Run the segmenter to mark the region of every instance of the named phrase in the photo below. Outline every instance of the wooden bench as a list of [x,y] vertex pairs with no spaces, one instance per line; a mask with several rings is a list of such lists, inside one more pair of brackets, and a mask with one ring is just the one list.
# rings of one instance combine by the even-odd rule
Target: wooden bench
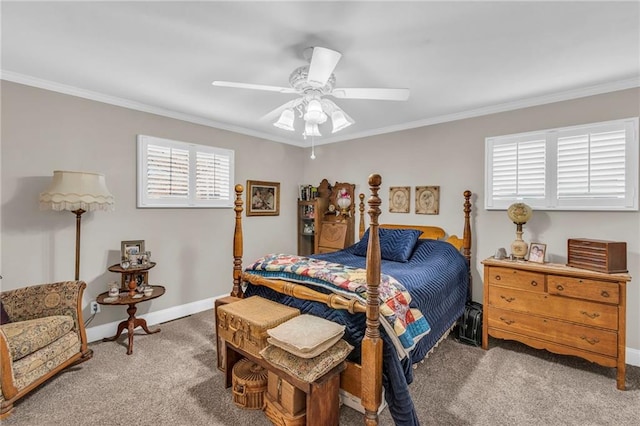
[[346,367],[344,361],[339,365],[315,381],[310,383],[301,380],[263,360],[223,340],[219,344],[224,352],[225,387],[229,388],[232,384],[232,373],[233,365],[239,360],[244,357],[262,366],[288,382],[306,394],[306,426],[337,426],[339,422],[339,413],[340,401],[339,397],[340,379],[340,374]]

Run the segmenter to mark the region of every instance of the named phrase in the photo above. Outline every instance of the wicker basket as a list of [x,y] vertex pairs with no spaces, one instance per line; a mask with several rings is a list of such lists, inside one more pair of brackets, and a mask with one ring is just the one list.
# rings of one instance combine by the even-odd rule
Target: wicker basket
[[236,362],[232,370],[232,386],[233,400],[236,405],[245,409],[263,409],[264,405],[264,398],[267,388],[267,370],[255,363],[244,358]]
[[304,410],[297,414],[293,415],[287,413],[279,403],[271,398],[268,393],[264,396],[265,402],[264,411],[267,418],[271,421],[273,425],[280,426],[306,426],[306,411]]
[[224,305],[219,306],[217,311],[218,323],[217,333],[219,337],[233,346],[246,351],[260,358],[259,352],[267,346],[267,339],[268,335],[266,330],[274,327],[300,314],[299,310],[256,296]]

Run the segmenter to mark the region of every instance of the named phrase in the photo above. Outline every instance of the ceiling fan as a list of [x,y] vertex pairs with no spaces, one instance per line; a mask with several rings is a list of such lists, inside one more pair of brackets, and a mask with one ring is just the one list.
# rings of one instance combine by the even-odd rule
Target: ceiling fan
[[288,102],[269,113],[280,113],[280,117],[273,125],[289,131],[294,131],[295,112],[305,123],[304,137],[311,136],[321,136],[318,126],[331,117],[333,128],[332,134],[353,124],[354,120],[333,102],[324,96],[330,96],[340,99],[359,99],[404,101],[409,98],[409,89],[403,88],[339,88],[335,87],[336,78],[333,72],[341,57],[341,53],[324,47],[310,47],[304,50],[304,55],[310,64],[296,68],[289,76],[290,87],[284,87],[224,81],[212,81],[214,86],[259,90],[283,93],[299,94],[300,97]]

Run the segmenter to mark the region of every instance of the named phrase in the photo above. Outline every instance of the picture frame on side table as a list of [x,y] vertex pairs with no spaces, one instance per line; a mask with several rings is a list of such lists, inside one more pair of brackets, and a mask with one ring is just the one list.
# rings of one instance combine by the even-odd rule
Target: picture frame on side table
[[275,182],[257,181],[247,180],[247,189],[246,216],[279,216],[280,194],[280,182]]
[[389,213],[410,213],[410,186],[404,186],[402,187],[389,187]]
[[540,263],[544,263],[545,256],[546,250],[546,244],[538,243],[530,243],[529,254],[528,260],[531,262]]
[[127,241],[121,241],[121,259],[124,258],[129,259],[130,255],[139,255],[145,252],[145,240],[129,240]]

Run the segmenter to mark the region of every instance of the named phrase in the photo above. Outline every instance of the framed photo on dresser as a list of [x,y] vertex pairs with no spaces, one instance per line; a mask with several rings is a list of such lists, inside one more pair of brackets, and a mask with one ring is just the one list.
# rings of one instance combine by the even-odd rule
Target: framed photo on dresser
[[529,255],[528,260],[531,262],[544,263],[545,254],[546,250],[546,244],[536,243],[530,243]]

